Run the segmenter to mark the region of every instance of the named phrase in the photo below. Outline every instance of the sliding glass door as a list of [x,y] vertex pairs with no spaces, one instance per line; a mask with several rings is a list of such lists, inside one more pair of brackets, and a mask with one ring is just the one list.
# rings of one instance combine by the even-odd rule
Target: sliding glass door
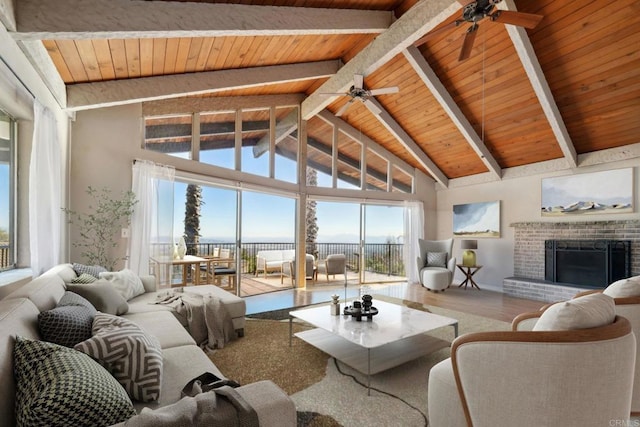
[[362,236],[360,254],[361,252],[361,262],[360,277],[362,283],[397,281],[406,280],[403,261],[404,227],[404,207],[398,206],[367,204],[361,204],[361,218]]

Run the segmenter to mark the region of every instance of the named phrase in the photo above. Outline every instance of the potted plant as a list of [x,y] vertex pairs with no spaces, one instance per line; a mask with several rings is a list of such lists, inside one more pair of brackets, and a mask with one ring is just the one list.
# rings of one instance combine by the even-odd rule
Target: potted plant
[[64,208],[63,209],[68,216],[68,222],[77,228],[80,238],[71,245],[82,249],[81,255],[89,265],[99,265],[104,267],[108,270],[113,271],[117,262],[127,257],[115,257],[111,250],[119,245],[116,237],[121,229],[129,226],[134,207],[137,202],[135,195],[131,190],[121,193],[119,197],[114,197],[109,189],[105,187],[99,191],[88,185],[86,192],[93,200],[88,206],[86,212],[79,212]]

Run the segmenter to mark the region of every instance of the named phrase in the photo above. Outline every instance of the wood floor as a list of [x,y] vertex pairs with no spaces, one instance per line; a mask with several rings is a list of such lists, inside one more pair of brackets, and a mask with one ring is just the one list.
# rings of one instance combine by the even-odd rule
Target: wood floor
[[[455,284],[444,292],[434,293],[419,285],[409,285],[405,282],[397,284],[369,284],[369,293],[380,294],[421,303],[464,312],[503,321],[509,322],[520,313],[536,311],[545,304],[544,302],[510,297],[501,293],[484,290],[458,288]],[[331,294],[337,294],[344,298],[345,292],[344,286],[327,286],[318,285],[309,286],[305,289],[290,289],[271,292],[259,295],[245,297],[248,314],[331,301]],[[358,297],[359,286],[350,284],[346,291],[346,298]]]

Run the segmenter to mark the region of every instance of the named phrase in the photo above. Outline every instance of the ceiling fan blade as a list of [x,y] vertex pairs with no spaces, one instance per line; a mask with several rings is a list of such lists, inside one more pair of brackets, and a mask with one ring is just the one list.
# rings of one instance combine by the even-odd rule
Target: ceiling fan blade
[[373,114],[378,115],[383,111],[374,103],[369,99],[364,100],[364,104]]
[[473,26],[468,29],[465,35],[459,57],[457,61],[462,61],[468,59],[472,50],[477,31],[478,26],[474,24]]
[[385,88],[373,89],[369,91],[370,95],[375,96],[377,95],[388,94],[398,93],[400,88],[396,87],[389,87]]
[[336,112],[335,116],[338,117],[342,116],[346,111],[354,100],[353,98],[346,103]]
[[541,15],[527,13],[501,10],[496,10],[490,17],[492,21],[520,26],[530,29],[535,28],[541,21],[545,17]]
[[453,27],[459,26],[462,21],[457,20],[449,23],[439,28],[433,30],[414,42],[414,46],[418,47],[425,43],[439,34],[446,31]]
[[363,88],[363,84],[364,76],[359,74],[354,74],[354,87],[358,89],[362,89]]

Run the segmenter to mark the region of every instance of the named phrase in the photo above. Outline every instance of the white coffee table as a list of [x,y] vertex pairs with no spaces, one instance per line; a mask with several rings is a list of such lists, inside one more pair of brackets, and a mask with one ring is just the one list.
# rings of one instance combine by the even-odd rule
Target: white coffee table
[[458,320],[378,300],[374,296],[373,305],[380,312],[370,320],[357,321],[346,315],[332,316],[329,305],[290,311],[290,346],[293,335],[292,330],[293,317],[317,327],[313,329],[296,333],[294,335],[362,373],[368,375],[368,388],[370,384],[370,376],[443,348],[449,346],[450,342],[426,334],[426,333],[445,326],[453,326],[455,338],[458,336]]

